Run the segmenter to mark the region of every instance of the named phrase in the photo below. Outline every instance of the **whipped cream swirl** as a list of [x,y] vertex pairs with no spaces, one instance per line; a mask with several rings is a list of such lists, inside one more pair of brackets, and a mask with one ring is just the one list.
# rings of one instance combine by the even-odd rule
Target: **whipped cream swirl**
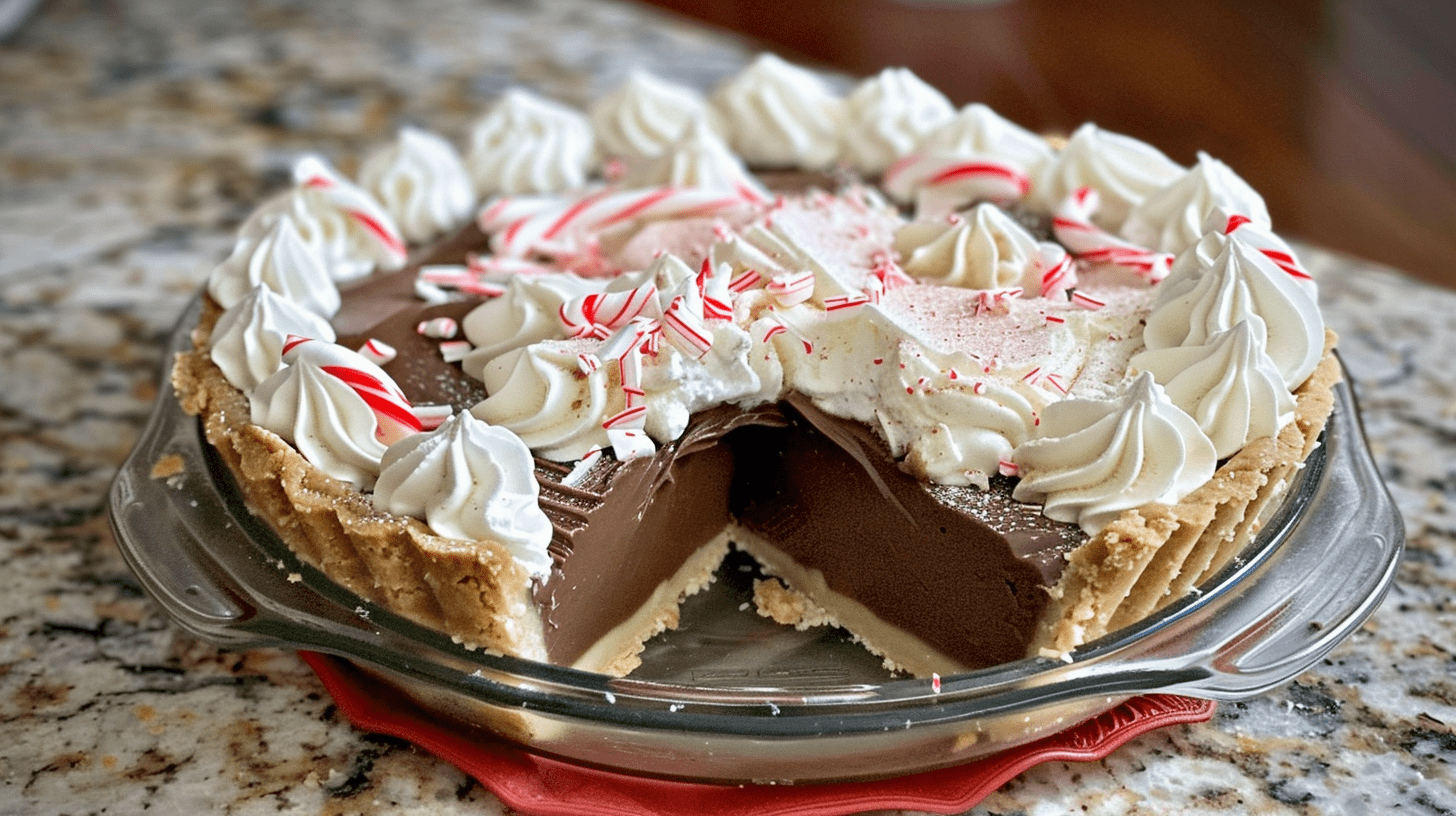
[[295,188],[263,204],[243,222],[235,255],[254,245],[273,229],[280,219],[291,218],[300,236],[318,252],[333,279],[338,281],[351,280],[368,275],[376,269],[397,269],[404,265],[407,253],[405,241],[393,219],[370,194],[342,177],[320,157],[307,154],[296,162],[293,169]]
[[881,384],[876,423],[895,457],[903,457],[904,467],[918,477],[939,484],[989,487],[989,477],[997,472],[1002,461],[1009,460],[1014,448],[1029,438],[1036,422],[1037,408],[1045,400],[1019,384],[979,377],[980,367],[964,355],[935,355],[906,340],[900,344],[897,356],[885,370],[892,374]]
[[387,446],[421,428],[405,396],[387,373],[361,355],[335,344],[318,340],[295,342],[285,349],[284,360],[290,364],[260,383],[250,395],[252,423],[279,435],[322,472],[360,488],[368,488],[373,484]]
[[[318,236],[323,232],[307,211],[295,209],[292,214],[280,213],[268,227],[254,236],[240,238],[231,254],[210,274],[207,286],[209,295],[226,310],[243,301],[258,286],[264,286],[303,309],[326,318],[333,316],[341,307],[341,295],[319,246],[306,240],[297,225],[302,221],[311,234]],[[289,196],[287,200],[296,207],[302,202],[297,196]]]
[[1088,122],[1077,129],[1052,162],[1046,166],[1033,188],[1033,194],[1044,209],[1051,211],[1070,195],[1083,187],[1091,187],[1099,193],[1101,204],[1093,219],[1097,225],[1112,232],[1118,230],[1132,208],[1179,178],[1186,171],[1152,146],[1134,138],[1100,129]]
[[681,135],[658,156],[635,166],[621,178],[621,186],[628,188],[668,187],[713,189],[737,193],[748,201],[768,201],[771,195],[747,170],[740,159],[730,151],[723,139],[701,118],[694,118],[685,127]]
[[1016,501],[1043,502],[1045,515],[1054,520],[1078,524],[1092,536],[1126,510],[1154,502],[1175,503],[1212,477],[1217,463],[1214,446],[1191,417],[1174,405],[1149,373],[1145,373],[1133,379],[1121,397],[1113,400],[1066,399],[1049,405],[1042,413],[1038,437],[1019,446],[1012,456],[1022,478],[1012,493]]
[[466,161],[476,192],[481,195],[546,193],[581,188],[596,162],[596,143],[591,124],[584,113],[516,87],[507,91],[499,101],[478,120],[471,131]]
[[995,289],[1020,286],[1032,293],[1040,291],[1040,249],[1036,239],[996,205],[983,202],[964,216],[940,223],[913,222],[896,233],[896,248],[906,259],[902,264],[905,271],[926,283],[977,289]]
[[676,140],[691,120],[710,117],[710,110],[703,95],[695,89],[660,79],[642,70],[634,69],[623,84],[600,98],[589,110],[589,117],[602,150],[609,156],[632,159],[648,158],[658,155]]
[[1036,178],[1056,154],[1046,139],[1007,120],[982,103],[973,103],[963,107],[952,119],[925,135],[916,152],[941,153],[967,157],[980,157],[1004,163],[1018,169],[1029,178]]
[[581,459],[594,447],[605,448],[612,444],[602,423],[625,408],[621,388],[611,387],[609,369],[604,366],[586,373],[582,372],[579,354],[555,344],[540,343],[502,354],[484,365],[481,375],[489,396],[471,409],[471,413],[490,424],[502,426],[514,432],[538,455],[553,461],[567,462]]
[[1211,336],[1206,344],[1147,351],[1131,359],[1132,368],[1149,372],[1164,387],[1170,400],[1195,419],[1212,442],[1219,459],[1230,456],[1254,439],[1274,436],[1294,418],[1295,404],[1279,370],[1264,351],[1265,328],[1257,317],[1250,316],[1226,331]]
[[403,127],[395,143],[378,151],[365,160],[360,171],[360,183],[375,196],[397,222],[405,239],[414,242],[423,242],[461,225],[470,217],[475,201],[465,165],[451,144],[441,136],[413,127]]
[[924,136],[953,118],[956,112],[946,97],[905,68],[889,68],[859,84],[846,99],[846,120],[842,138],[842,158],[863,175],[874,176],[883,172],[897,159],[913,150]]
[[331,325],[318,315],[308,311],[264,285],[259,285],[245,298],[226,310],[218,319],[210,339],[210,357],[231,384],[245,393],[251,392],[258,384],[284,367],[283,349],[290,335],[334,342],[335,333]]
[[1324,351],[1325,336],[1323,321],[1311,290],[1294,279],[1260,250],[1244,242],[1236,233],[1229,236],[1219,256],[1207,267],[1192,262],[1175,264],[1176,276],[1171,273],[1155,295],[1143,337],[1149,350],[1208,344],[1213,336],[1255,316],[1266,330],[1266,351],[1279,369],[1286,387],[1293,390],[1314,371]]
[[462,540],[491,540],[505,545],[515,559],[532,577],[545,578],[553,562],[547,551],[553,527],[538,505],[539,492],[532,453],[514,433],[478,420],[467,411],[453,415],[432,432],[413,435],[391,445],[385,453],[372,498],[375,509],[423,519],[437,535]]
[[736,76],[723,84],[712,95],[712,104],[724,125],[729,144],[746,162],[761,167],[792,167],[810,170],[821,170],[830,167],[838,155],[840,126],[844,118],[844,104],[817,74],[790,64],[773,54],[763,53]]
[[1177,254],[1198,243],[1205,233],[1205,223],[1209,215],[1216,212],[1242,215],[1258,226],[1268,230],[1272,221],[1262,197],[1225,164],[1200,151],[1197,163],[1171,184],[1132,207],[1121,229],[1121,235],[1134,243],[1158,251]]
[[486,364],[505,353],[548,339],[561,338],[564,334],[559,317],[560,308],[569,301],[602,291],[610,280],[601,278],[586,279],[567,273],[546,275],[511,277],[503,295],[486,301],[469,312],[461,322],[461,329],[474,348],[462,362],[463,371],[473,377],[484,380],[483,370]]

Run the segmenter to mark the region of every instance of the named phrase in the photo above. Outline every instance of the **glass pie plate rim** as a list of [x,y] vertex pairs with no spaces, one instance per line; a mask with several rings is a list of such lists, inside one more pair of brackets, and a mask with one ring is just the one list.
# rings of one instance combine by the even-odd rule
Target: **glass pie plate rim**
[[[274,646],[312,650],[345,658],[469,725],[480,720],[531,750],[627,772],[716,781],[830,781],[914,772],[966,761],[1027,742],[1109,710],[1128,697],[1159,692],[1219,701],[1246,699],[1283,684],[1313,665],[1369,618],[1392,582],[1404,539],[1403,524],[1370,456],[1348,380],[1336,386],[1335,409],[1322,439],[1257,537],[1233,562],[1190,595],[1138,622],[1077,649],[1064,659],[1029,658],[964,674],[812,689],[781,687],[718,688],[614,678],[461,647],[447,638],[355,596],[299,560],[226,489],[231,478],[204,440],[195,418],[183,413],[165,375],[152,415],[110,490],[110,517],[119,547],[145,589],[182,628],[211,642],[235,648]],[[168,356],[189,347],[201,304],[197,298],[183,315],[172,336]],[[853,762],[890,743],[917,748],[883,755],[873,771]],[[786,746],[811,747],[803,762],[790,761]],[[497,714],[515,719],[503,730]]]

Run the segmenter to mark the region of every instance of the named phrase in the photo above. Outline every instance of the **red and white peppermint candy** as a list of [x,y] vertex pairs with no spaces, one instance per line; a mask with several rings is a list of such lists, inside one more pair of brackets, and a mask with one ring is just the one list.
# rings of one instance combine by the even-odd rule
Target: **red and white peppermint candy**
[[776,276],[767,283],[765,288],[771,294],[778,305],[788,307],[807,301],[813,294],[815,283],[815,276],[812,270],[797,271]]
[[886,191],[902,201],[916,200],[917,217],[938,217],[973,202],[985,200],[1003,204],[1018,200],[1026,195],[1031,185],[1029,177],[1017,167],[989,157],[956,155],[939,152],[909,154],[886,169],[882,182]]
[[473,345],[468,341],[461,340],[459,341],[451,340],[440,343],[440,349],[442,357],[446,363],[453,363],[463,361],[473,350]]
[[656,450],[655,445],[645,432],[639,429],[631,428],[608,428],[607,433],[608,439],[612,446],[615,457],[620,461],[624,461],[653,455]]
[[676,348],[694,359],[699,359],[706,355],[713,345],[713,335],[701,317],[689,308],[685,298],[680,295],[673,298],[663,315],[662,320],[664,335]]
[[1052,221],[1053,232],[1060,243],[1079,260],[1095,264],[1108,264],[1127,268],[1153,282],[1161,281],[1168,274],[1173,258],[1171,254],[1152,251],[1106,232],[1092,222],[1092,214],[1096,212],[1100,202],[1099,194],[1092,187],[1082,187],[1067,196],[1057,208]]
[[1021,287],[1009,287],[1001,289],[977,291],[975,314],[1006,314],[1009,310],[1011,300],[1019,298],[1025,293]]
[[1039,252],[1037,267],[1040,279],[1040,297],[1051,299],[1063,297],[1067,291],[1077,283],[1077,277],[1072,257],[1059,245],[1049,242],[1040,242],[1038,246]]
[[578,485],[601,458],[603,452],[601,446],[593,446],[574,466],[571,471],[561,478],[560,484],[571,488]]
[[[641,219],[651,220],[712,215],[750,202],[738,193],[686,187],[656,187],[633,190],[602,189],[576,199],[560,200],[548,206],[500,201],[483,211],[479,220],[482,229],[493,234],[492,245],[499,256],[524,257],[532,253],[567,255],[580,253],[589,237],[617,225]],[[528,209],[530,214],[509,218]]]
[[358,353],[366,359],[381,366],[390,362],[397,357],[398,352],[395,348],[377,339],[371,338],[358,349]]
[[706,257],[703,261],[695,282],[702,301],[702,317],[706,320],[731,320],[733,316],[732,294],[729,286],[728,273],[731,268],[725,265],[715,268],[710,257]]
[[419,335],[433,339],[451,339],[458,335],[459,325],[457,321],[447,316],[440,316],[418,323],[415,330]]
[[786,322],[776,314],[770,312],[764,316],[763,320],[768,323],[761,338],[766,343],[778,335],[787,333],[798,340],[805,354],[812,354],[814,349],[812,342],[799,331]]
[[634,289],[620,292],[596,293],[577,298],[562,304],[558,311],[558,317],[568,336],[574,338],[593,337],[604,340],[614,331],[626,325],[641,314],[651,303],[655,303],[658,291],[655,283],[650,281]]
[[453,408],[449,405],[415,405],[412,410],[420,423],[423,430],[428,431],[436,429],[447,419],[453,415]]

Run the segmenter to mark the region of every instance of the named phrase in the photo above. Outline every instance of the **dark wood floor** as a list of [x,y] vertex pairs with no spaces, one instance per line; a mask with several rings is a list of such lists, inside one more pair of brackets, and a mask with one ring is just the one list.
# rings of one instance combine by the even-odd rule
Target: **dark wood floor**
[[1149,0],[961,0],[651,0],[652,4],[750,36],[784,55],[865,75],[890,65],[906,65],[960,104],[981,100],[1021,124],[1045,131],[1065,131],[1086,120],[1148,140],[1182,163],[1191,163],[1200,148],[1228,163],[1265,196],[1278,231],[1386,263],[1447,286],[1456,286],[1456,3],[1391,0],[1209,0],[1196,4]]

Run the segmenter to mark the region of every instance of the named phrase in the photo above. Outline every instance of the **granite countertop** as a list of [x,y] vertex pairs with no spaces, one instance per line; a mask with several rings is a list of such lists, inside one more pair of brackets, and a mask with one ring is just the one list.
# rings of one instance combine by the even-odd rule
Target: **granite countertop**
[[[143,593],[121,559],[107,523],[105,492],[156,398],[164,338],[201,281],[227,250],[238,223],[264,195],[283,186],[293,157],[316,149],[347,170],[402,123],[424,124],[458,141],[495,94],[517,82],[579,104],[618,82],[634,63],[704,88],[736,70],[751,56],[743,44],[632,6],[583,0],[429,0],[417,3],[97,3],[51,0],[19,33],[0,43],[0,555],[9,590],[0,595],[0,813],[500,813],[501,803],[463,773],[402,741],[357,731],[343,720],[311,671],[290,651],[221,651],[178,630]],[[1456,295],[1387,269],[1310,248],[1304,259],[1320,273],[1322,303],[1356,383],[1372,448],[1409,528],[1408,549],[1388,601],[1362,630],[1290,686],[1245,703],[1222,705],[1209,723],[1164,729],[1138,738],[1098,763],[1040,765],[991,795],[974,813],[1445,813],[1456,811],[1456,615],[1449,603],[1456,589],[1456,364]]]

